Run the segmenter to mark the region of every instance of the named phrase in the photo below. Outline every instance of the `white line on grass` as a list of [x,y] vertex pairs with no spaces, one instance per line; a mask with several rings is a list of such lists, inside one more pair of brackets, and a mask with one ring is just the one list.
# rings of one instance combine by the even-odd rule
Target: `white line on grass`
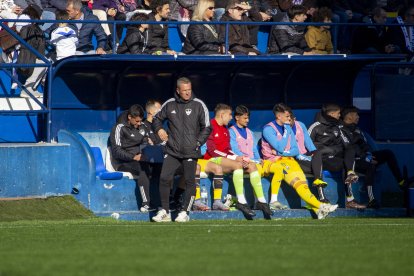
[[[65,226],[72,225],[78,227],[172,227],[182,226],[187,227],[251,227],[326,227],[335,226],[335,227],[339,225],[344,226],[414,226],[414,224],[387,223],[362,223],[338,224],[334,223],[330,224],[233,224],[189,224],[175,223],[159,223],[137,224],[131,225],[133,224],[65,224]],[[0,225],[0,229],[6,229],[29,228],[43,228],[57,226],[63,226],[60,224],[48,224],[46,225]]]

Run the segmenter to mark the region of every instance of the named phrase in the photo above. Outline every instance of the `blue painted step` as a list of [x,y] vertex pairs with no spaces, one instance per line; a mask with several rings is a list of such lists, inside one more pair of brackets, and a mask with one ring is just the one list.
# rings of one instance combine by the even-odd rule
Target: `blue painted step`
[[[378,210],[368,209],[361,211],[339,208],[333,213],[329,215],[328,219],[331,217],[406,217],[406,209],[402,208],[383,208]],[[225,219],[236,220],[244,220],[243,214],[239,211],[222,212],[224,211],[209,211],[205,212],[191,212],[190,215],[191,220],[221,220]],[[122,211],[118,212],[96,212],[95,215],[102,217],[110,217],[119,216],[119,220],[140,221],[150,221],[150,217],[154,216],[156,212],[144,213],[136,211]],[[305,209],[292,209],[286,210],[275,211],[273,215],[273,219],[300,218],[312,218],[312,215],[310,211]],[[263,216],[261,212],[256,210],[256,215],[255,219],[263,219]],[[175,218],[176,214],[172,214],[173,219]]]

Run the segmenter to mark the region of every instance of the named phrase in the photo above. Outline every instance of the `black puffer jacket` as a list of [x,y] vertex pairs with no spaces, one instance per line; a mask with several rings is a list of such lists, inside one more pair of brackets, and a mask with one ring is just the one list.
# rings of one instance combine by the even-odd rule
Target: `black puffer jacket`
[[[304,32],[305,31],[304,26],[286,25],[277,25],[272,27],[271,32],[269,39],[269,53],[291,53],[302,54],[305,52],[311,51],[306,42]],[[292,22],[286,18],[285,18],[285,22]]]
[[187,36],[184,44],[183,51],[186,54],[194,54],[205,55],[214,54],[218,54],[219,47],[224,43],[220,43],[217,31],[215,25],[209,25],[209,28],[205,25],[190,25],[187,32]]
[[119,47],[117,51],[118,54],[143,54],[147,51],[146,50],[148,39],[148,31],[141,32],[137,27],[136,25],[132,25],[127,27],[127,31],[125,39]]
[[195,98],[194,93],[189,101],[182,100],[176,92],[174,99],[173,97],[164,103],[161,109],[154,118],[153,122],[153,126],[156,134],[163,126],[163,121],[168,119],[168,140],[166,145],[165,152],[176,158],[199,158],[201,154],[199,147],[205,143],[211,131],[209,116],[209,112],[205,104],[199,99]]
[[349,142],[348,138],[344,135],[341,129],[343,127],[340,121],[333,118],[329,116],[318,113],[316,117],[316,122],[311,125],[308,130],[310,136],[315,145],[319,151],[322,151],[323,156],[334,156],[338,154],[343,152],[345,148],[349,146]]
[[368,152],[371,152],[372,150],[368,143],[368,142],[363,132],[354,124],[344,124],[342,130],[342,131],[349,141],[351,146],[354,148],[356,155],[357,158],[365,158]]
[[[157,51],[159,51],[166,52],[164,51],[171,49],[169,48],[168,39],[168,28],[167,24],[159,25],[163,23],[161,21],[160,24],[153,24],[149,25],[148,32],[149,36],[148,40],[147,49],[148,53],[153,53]],[[149,21],[157,21],[152,13],[150,14],[149,15]]]
[[[261,53],[251,46],[250,39],[249,29],[253,27],[253,25],[247,26],[249,25],[229,25],[229,51],[233,54],[243,54],[247,55],[250,52],[254,52],[259,55]],[[261,15],[256,11],[252,10],[249,11],[249,17],[243,14],[241,21],[261,21]],[[226,25],[219,25],[218,29],[220,41],[225,41],[225,33]],[[226,12],[222,17],[220,21],[224,22],[231,21],[236,21]]]

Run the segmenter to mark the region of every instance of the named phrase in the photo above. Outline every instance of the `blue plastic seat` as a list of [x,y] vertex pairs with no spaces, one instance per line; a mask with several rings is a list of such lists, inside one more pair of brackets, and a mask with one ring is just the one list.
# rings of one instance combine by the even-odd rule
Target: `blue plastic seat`
[[95,161],[96,173],[96,177],[97,177],[102,180],[118,180],[123,178],[123,176],[122,172],[111,172],[107,171],[104,164],[102,155],[101,151],[99,147],[91,147],[91,150],[93,154]]

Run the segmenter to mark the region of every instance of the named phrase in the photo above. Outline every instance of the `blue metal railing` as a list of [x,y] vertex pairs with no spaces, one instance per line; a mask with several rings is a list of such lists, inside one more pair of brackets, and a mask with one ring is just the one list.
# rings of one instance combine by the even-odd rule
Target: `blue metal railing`
[[[0,68],[7,73],[10,78],[17,82],[19,86],[35,100],[35,102],[41,106],[41,110],[15,111],[0,111],[0,113],[20,113],[47,114],[47,121],[50,121],[50,107],[41,103],[17,80],[13,79],[12,75],[4,69],[23,67],[46,67],[48,76],[47,81],[47,88],[44,92],[47,96],[49,103],[51,99],[51,92],[53,72],[53,64],[44,55],[44,53],[40,53],[9,28],[6,22],[27,23],[82,23],[88,23],[111,24],[114,33],[116,33],[116,25],[122,25],[155,24],[175,25],[209,24],[214,25],[225,25],[225,53],[228,54],[229,42],[228,35],[230,25],[246,25],[269,26],[282,25],[325,26],[378,26],[377,24],[361,23],[304,23],[282,22],[237,22],[233,21],[229,22],[225,22],[213,21],[209,22],[201,21],[188,21],[184,22],[170,21],[164,21],[160,22],[156,21],[147,21],[143,22],[133,21],[111,21],[89,20],[22,20],[0,19],[0,26],[6,30],[24,46],[32,52],[36,57],[44,62],[44,64],[0,64]],[[336,53],[338,33],[334,31],[333,42],[334,48]],[[384,26],[401,26],[400,24],[384,24]],[[48,126],[47,140],[50,141],[50,130]],[[113,46],[116,42],[116,37],[113,35]],[[115,49],[113,49],[111,53],[116,54]],[[152,57],[155,59],[159,60],[159,57]],[[262,57],[254,57],[259,59]],[[315,56],[316,60],[319,57]]]

